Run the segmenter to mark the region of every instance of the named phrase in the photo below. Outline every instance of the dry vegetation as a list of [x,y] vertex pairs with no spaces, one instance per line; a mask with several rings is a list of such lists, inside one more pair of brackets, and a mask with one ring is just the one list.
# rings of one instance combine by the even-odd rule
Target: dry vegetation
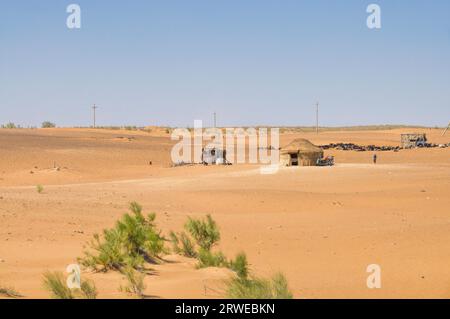
[[13,288],[9,287],[4,287],[0,285],[0,296],[2,296],[8,298],[19,298],[23,297],[22,295]]
[[79,287],[81,288],[70,289],[67,284],[63,273],[59,272],[46,272],[43,276],[44,287],[50,294],[51,298],[56,299],[96,299],[97,295],[97,290],[94,283],[91,281],[82,281]]

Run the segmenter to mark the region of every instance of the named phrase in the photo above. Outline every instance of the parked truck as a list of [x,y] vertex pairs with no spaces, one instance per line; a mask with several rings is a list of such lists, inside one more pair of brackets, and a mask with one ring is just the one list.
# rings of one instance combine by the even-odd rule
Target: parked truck
[[402,148],[406,149],[419,147],[423,147],[427,146],[427,139],[426,134],[420,133],[409,133],[407,134],[401,134],[401,144]]

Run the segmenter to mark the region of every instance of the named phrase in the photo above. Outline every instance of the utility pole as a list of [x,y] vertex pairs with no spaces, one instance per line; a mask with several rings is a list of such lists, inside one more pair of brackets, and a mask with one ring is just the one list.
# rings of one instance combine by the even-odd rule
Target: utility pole
[[213,113],[214,121],[214,127],[215,129],[217,124],[216,119],[216,112]]
[[316,105],[316,134],[319,134],[319,102],[317,102]]
[[450,127],[450,121],[446,129],[443,131],[442,136],[444,136],[449,129]]
[[92,108],[93,110],[93,128],[96,128],[96,109],[98,109],[98,107],[94,104]]

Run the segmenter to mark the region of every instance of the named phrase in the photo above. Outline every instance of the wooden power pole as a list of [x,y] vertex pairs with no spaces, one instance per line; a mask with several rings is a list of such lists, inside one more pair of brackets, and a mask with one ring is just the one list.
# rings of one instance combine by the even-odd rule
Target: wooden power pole
[[92,108],[93,110],[93,128],[96,128],[96,109],[98,109],[98,107],[94,104]]

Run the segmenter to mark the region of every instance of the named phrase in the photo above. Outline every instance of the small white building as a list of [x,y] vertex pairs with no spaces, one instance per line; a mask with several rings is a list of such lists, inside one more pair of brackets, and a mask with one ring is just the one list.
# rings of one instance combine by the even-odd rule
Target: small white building
[[222,149],[214,148],[205,148],[207,149],[202,149],[202,162],[203,164],[212,165],[220,165],[227,164],[226,155],[226,150]]

